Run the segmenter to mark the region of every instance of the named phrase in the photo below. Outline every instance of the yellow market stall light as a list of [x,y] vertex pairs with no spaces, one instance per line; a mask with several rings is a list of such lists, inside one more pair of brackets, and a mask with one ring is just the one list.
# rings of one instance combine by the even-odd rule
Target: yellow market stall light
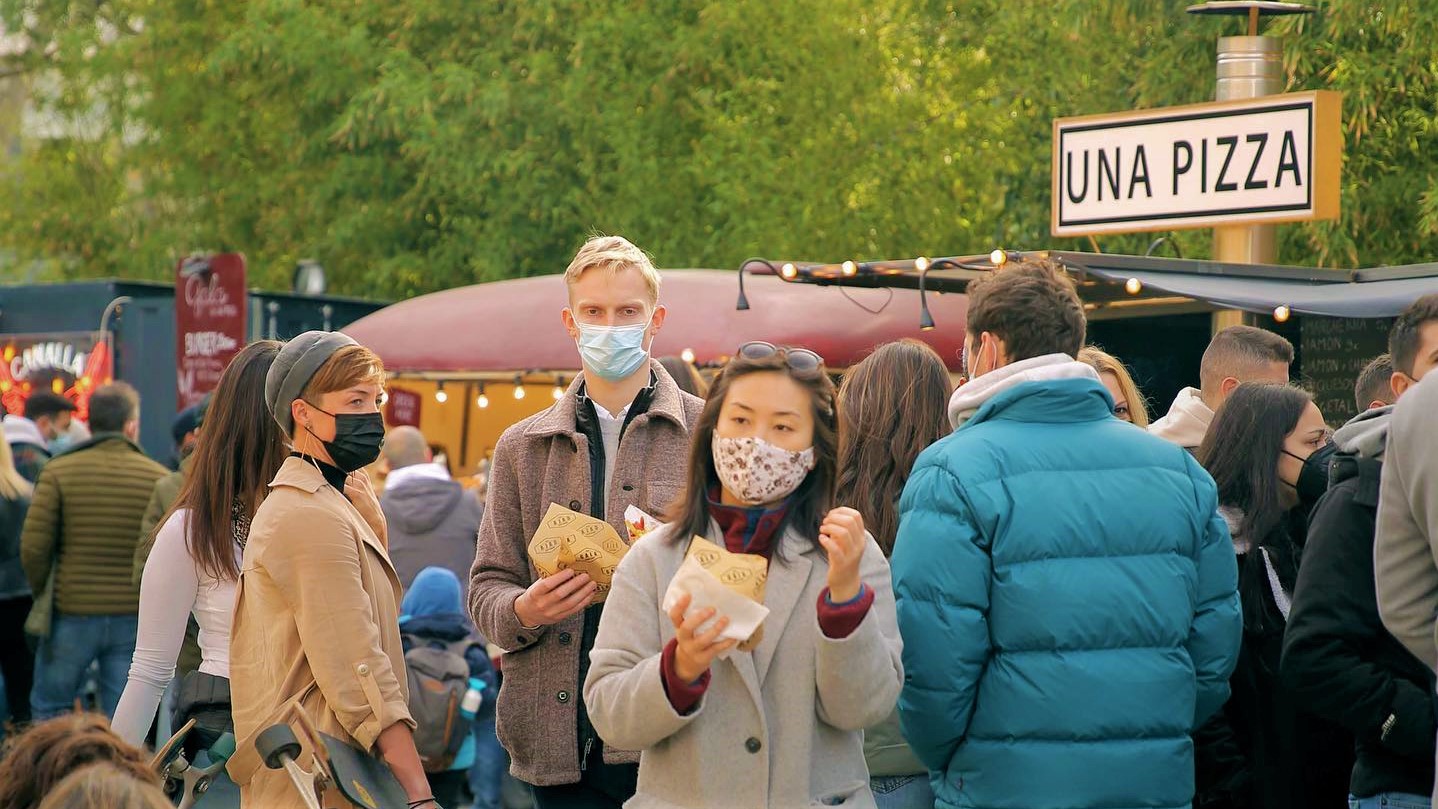
[[1137,278],[1128,278],[1125,284],[1125,289],[1128,294],[1133,295],[1139,294],[1143,288],[1142,282]]
[[487,409],[489,406],[489,399],[485,391],[485,387],[481,383],[476,403],[478,408],[483,409]]
[[514,383],[514,391],[513,395],[516,400],[524,400],[526,393],[523,383],[522,377],[516,376]]
[[444,404],[448,399],[448,395],[442,381],[438,383],[434,396],[437,403]]
[[857,274],[858,268],[857,264],[851,260],[846,260],[841,266],[843,275],[852,277]]
[[692,348],[685,348],[681,353],[681,358],[685,363],[694,364],[696,356]]
[[1291,315],[1290,307],[1286,305],[1280,305],[1274,309],[1273,314],[1274,320],[1280,323],[1287,322]]
[[1007,252],[999,248],[992,251],[989,257],[991,263],[996,267],[1000,267],[1007,263],[1009,259]]
[[920,256],[914,260],[914,265],[916,270],[921,273],[925,272],[930,268],[931,264],[930,260],[924,256]]
[[782,277],[787,280],[793,280],[797,275],[797,267],[791,261],[782,265],[780,272]]

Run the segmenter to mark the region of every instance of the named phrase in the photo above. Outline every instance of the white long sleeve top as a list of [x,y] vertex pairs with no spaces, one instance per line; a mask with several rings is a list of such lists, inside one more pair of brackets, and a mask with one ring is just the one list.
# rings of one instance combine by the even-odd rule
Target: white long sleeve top
[[[199,628],[198,642],[203,656],[199,671],[221,677],[229,677],[229,643],[237,582],[218,579],[205,573],[190,552],[187,540],[187,508],[175,512],[159,530],[142,576],[136,645],[127,683],[112,722],[112,730],[129,744],[142,745],[166,687],[173,678],[189,615],[193,612]],[[235,550],[237,564],[241,553],[237,543]]]

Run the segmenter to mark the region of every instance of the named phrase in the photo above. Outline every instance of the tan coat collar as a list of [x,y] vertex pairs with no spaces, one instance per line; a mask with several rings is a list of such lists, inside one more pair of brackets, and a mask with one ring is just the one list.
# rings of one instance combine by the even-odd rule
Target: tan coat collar
[[328,484],[321,471],[312,464],[300,458],[291,456],[285,460],[275,478],[270,484],[270,488],[286,486],[298,489],[312,494]]

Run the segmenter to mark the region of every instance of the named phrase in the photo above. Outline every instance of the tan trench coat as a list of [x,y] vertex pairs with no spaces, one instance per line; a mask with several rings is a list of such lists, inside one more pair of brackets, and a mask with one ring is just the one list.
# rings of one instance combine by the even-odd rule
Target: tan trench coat
[[[407,707],[408,692],[398,622],[401,587],[378,534],[340,492],[329,485],[316,467],[294,456],[285,461],[255,516],[242,559],[231,641],[231,687],[237,750],[226,768],[241,790],[243,805],[278,809],[303,806],[286,773],[265,768],[253,744],[259,732],[280,720],[293,702],[300,702],[321,730],[370,751],[381,731],[399,721],[415,726]],[[306,750],[300,763],[308,769],[310,752]]]

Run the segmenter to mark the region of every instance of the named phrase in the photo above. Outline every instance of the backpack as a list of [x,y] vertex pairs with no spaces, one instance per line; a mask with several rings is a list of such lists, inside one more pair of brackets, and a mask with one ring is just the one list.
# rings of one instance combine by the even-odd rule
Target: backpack
[[449,643],[414,635],[404,635],[412,646],[405,654],[409,696],[408,705],[416,726],[413,738],[426,773],[445,772],[451,765],[471,731],[473,720],[464,716],[461,710],[461,702],[469,686],[470,668],[464,653],[476,642],[469,638]]

